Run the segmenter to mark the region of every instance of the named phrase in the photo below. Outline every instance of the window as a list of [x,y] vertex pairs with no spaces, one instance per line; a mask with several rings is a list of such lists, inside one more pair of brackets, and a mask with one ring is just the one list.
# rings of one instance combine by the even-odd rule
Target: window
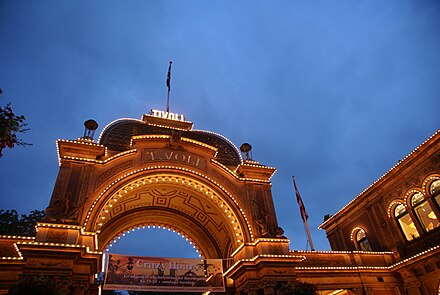
[[404,233],[405,237],[408,241],[410,241],[420,236],[418,231],[414,224],[411,217],[406,210],[405,206],[402,204],[400,204],[395,207],[394,211],[394,215],[397,221],[400,226],[403,233]]
[[440,179],[438,179],[431,183],[429,191],[432,197],[435,198],[437,205],[439,205],[440,207]]
[[416,215],[423,227],[427,232],[439,226],[440,224],[435,213],[434,212],[431,206],[422,193],[418,192],[413,194],[411,198],[411,205]]
[[364,229],[361,229],[357,231],[356,236],[356,242],[358,246],[358,249],[362,251],[372,251],[371,247],[368,240]]

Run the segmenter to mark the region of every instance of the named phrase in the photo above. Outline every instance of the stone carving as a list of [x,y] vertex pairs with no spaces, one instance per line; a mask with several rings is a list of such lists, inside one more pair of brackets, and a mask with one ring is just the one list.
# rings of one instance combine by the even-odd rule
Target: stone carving
[[51,229],[48,231],[47,238],[47,242],[60,243],[65,243],[67,238],[68,232],[64,230],[62,231],[61,231],[57,229]]
[[231,189],[234,194],[240,198],[242,193],[239,188],[234,185],[231,181],[222,174],[217,172],[218,171],[214,171],[213,174],[214,175],[216,179],[218,179],[230,189]]
[[46,213],[45,220],[50,222],[73,223],[77,223],[78,217],[82,211],[84,203],[79,205],[71,203],[71,197],[72,193],[70,192],[65,195],[61,197],[56,199],[53,204],[46,208]]
[[111,168],[99,175],[96,181],[95,190],[103,183],[108,179],[121,172],[132,167],[133,167],[133,161],[131,160],[124,162],[115,166]]
[[274,254],[276,255],[283,254],[283,250],[281,245],[269,245],[268,248],[270,254]]
[[183,146],[181,144],[181,137],[182,131],[176,130],[171,130],[170,142],[165,145],[165,148],[176,150],[184,150]]
[[260,220],[256,220],[255,222],[258,226],[259,231],[259,236],[262,237],[267,237],[269,236],[269,232],[267,226],[266,221],[262,219],[258,219]]
[[57,199],[62,193],[67,181],[68,181],[69,171],[70,166],[71,168],[71,163],[69,162],[62,162],[55,185],[54,190],[52,194],[52,199]]
[[265,219],[259,219],[255,221],[255,222],[258,227],[258,229],[259,237],[270,238],[275,238],[273,237],[280,238],[285,238],[284,235],[284,231],[281,227],[273,226],[269,228],[267,224],[271,224],[268,221],[268,217],[267,215]]
[[124,195],[124,197],[118,199],[118,204],[110,208],[106,214],[103,210],[99,213],[102,215],[108,214],[109,217],[104,220],[100,219],[96,222],[96,226],[100,228],[99,223],[105,224],[114,218],[133,209],[150,207],[153,208],[169,208],[174,210],[177,214],[188,217],[197,222],[208,231],[212,233],[212,237],[215,241],[221,251],[225,253],[232,243],[228,226],[225,222],[227,217],[223,215],[222,208],[203,196],[190,193],[189,191],[176,189],[168,187],[156,187],[152,186],[151,188],[143,188]]
[[44,259],[29,259],[27,263],[27,266],[34,267],[54,268],[69,268],[73,266],[73,262],[68,260],[62,260]]
[[87,192],[89,185],[90,178],[93,170],[93,165],[88,164],[84,166],[83,170],[83,174],[81,183],[81,187],[79,193],[78,199],[78,203],[83,203],[86,196],[87,196]]
[[265,209],[263,206],[259,206],[258,202],[254,199],[252,202],[254,208],[255,216],[255,221],[257,232],[259,237],[269,238],[273,238],[275,237],[280,238],[284,238],[284,230],[280,227],[273,224],[271,217],[267,214]]

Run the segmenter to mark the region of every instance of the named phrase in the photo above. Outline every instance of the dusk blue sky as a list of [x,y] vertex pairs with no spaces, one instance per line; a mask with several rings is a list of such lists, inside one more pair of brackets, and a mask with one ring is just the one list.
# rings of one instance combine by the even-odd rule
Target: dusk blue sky
[[[83,122],[93,117],[99,124],[98,135],[105,125],[118,118],[140,118],[152,108],[165,110],[166,106],[166,74],[169,60],[173,60],[170,110],[184,115],[194,123],[194,129],[210,130],[224,135],[237,145],[247,142],[253,146],[253,159],[278,170],[272,180],[272,191],[279,224],[291,242],[290,249],[306,249],[306,239],[290,176],[295,176],[309,216],[309,225],[317,250],[330,249],[324,231],[316,229],[325,215],[335,213],[437,130],[440,125],[440,1],[109,1],[0,1],[0,87],[4,92],[0,99],[1,106],[10,101],[15,112],[26,116],[30,131],[20,138],[34,145],[5,150],[0,162],[0,209],[16,209],[21,213],[47,208],[58,171],[55,139],[75,139],[83,135]],[[131,234],[132,239],[123,239],[126,248],[139,247],[133,254],[148,255],[182,256],[185,251],[169,252],[163,245],[170,236],[150,231],[156,242]],[[168,244],[176,251],[185,240],[177,238]]]

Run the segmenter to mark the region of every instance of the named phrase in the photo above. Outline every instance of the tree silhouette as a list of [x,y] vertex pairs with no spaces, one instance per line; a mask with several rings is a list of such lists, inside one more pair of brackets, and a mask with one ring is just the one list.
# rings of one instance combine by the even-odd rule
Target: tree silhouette
[[[12,148],[17,145],[31,145],[17,138],[17,133],[26,133],[29,129],[24,128],[27,124],[23,115],[15,115],[11,107],[11,103],[7,103],[4,107],[0,106],[0,157],[2,157],[2,150],[7,147]],[[0,88],[0,96],[3,92]]]
[[36,236],[35,227],[36,223],[40,221],[44,218],[45,212],[44,210],[34,210],[28,215],[22,214],[20,219],[16,210],[6,210],[0,209],[0,235],[8,235],[31,236]]
[[278,287],[276,291],[276,295],[317,295],[317,289],[315,285],[304,282],[296,281],[296,279],[293,283],[283,284],[279,286]]

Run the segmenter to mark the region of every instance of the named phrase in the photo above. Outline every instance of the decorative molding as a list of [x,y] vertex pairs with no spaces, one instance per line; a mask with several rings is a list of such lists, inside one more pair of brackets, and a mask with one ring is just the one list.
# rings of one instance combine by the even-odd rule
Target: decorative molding
[[133,167],[134,163],[133,160],[128,160],[130,161],[127,161],[112,167],[99,175],[96,181],[95,190],[102,185],[105,181],[119,173],[123,171]]
[[53,229],[49,229],[47,236],[47,242],[58,243],[65,243],[67,239],[68,232],[65,230]]

